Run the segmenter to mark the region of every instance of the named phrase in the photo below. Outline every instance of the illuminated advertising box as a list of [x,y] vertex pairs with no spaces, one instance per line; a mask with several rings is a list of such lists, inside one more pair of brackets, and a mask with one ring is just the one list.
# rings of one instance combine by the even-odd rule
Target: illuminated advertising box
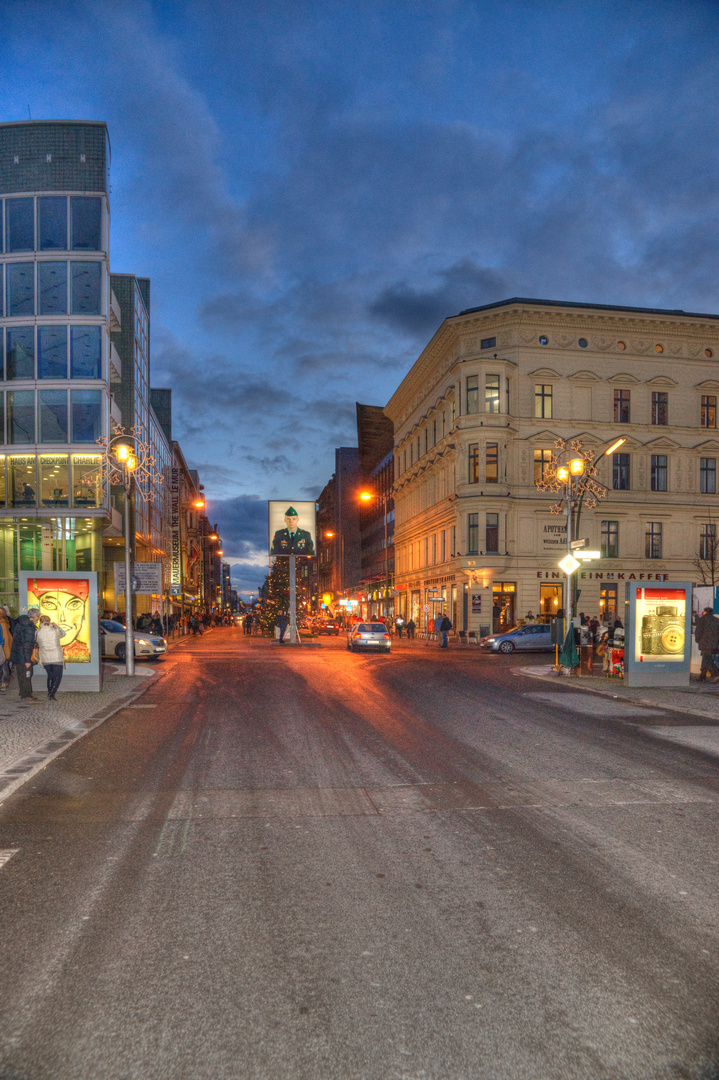
[[269,522],[269,550],[271,556],[311,556],[316,554],[316,507],[314,501],[288,501],[272,501],[268,502]]
[[[59,692],[72,691],[99,691],[101,687],[101,674],[102,662],[99,629],[99,607],[98,576],[96,572],[58,571],[21,571],[19,577],[19,614],[26,614],[30,607],[36,607],[63,631],[61,642],[64,658],[65,670]],[[34,669],[33,690],[46,690],[46,675],[39,663]]]
[[629,582],[626,587],[626,605],[624,673],[627,685],[640,686],[664,685],[675,686],[688,684],[691,658],[691,617],[692,583],[670,582],[653,584]]

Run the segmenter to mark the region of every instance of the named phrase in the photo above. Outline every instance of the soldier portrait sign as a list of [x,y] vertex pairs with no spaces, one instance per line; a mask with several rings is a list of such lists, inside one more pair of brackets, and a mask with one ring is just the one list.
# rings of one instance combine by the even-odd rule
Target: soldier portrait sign
[[316,536],[315,501],[308,501],[268,501],[269,523],[269,550],[271,556],[310,556],[316,554]]

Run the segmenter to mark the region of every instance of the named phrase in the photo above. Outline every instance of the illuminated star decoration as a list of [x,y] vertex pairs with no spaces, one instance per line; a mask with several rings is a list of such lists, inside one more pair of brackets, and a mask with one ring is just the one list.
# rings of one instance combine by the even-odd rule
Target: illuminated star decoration
[[[581,459],[585,467],[582,475],[572,480],[573,496],[579,499],[589,508],[594,508],[599,500],[608,494],[608,488],[596,478],[597,465],[593,451],[584,449],[579,441],[575,439],[568,442],[558,437],[554,444],[554,451],[541,479],[536,482],[536,487],[540,490],[564,496],[565,483],[557,477],[557,467],[566,461],[567,456]],[[558,514],[563,512],[562,497],[560,501],[549,508],[551,513]]]
[[165,478],[150,450],[150,444],[142,439],[142,429],[135,425],[127,433],[122,425],[117,424],[113,421],[111,427],[112,433],[110,437],[103,436],[96,440],[103,452],[103,485],[120,485],[124,483],[124,471],[122,465],[117,461],[112,452],[113,445],[124,438],[133,445],[137,465],[132,474],[136,482],[135,486],[146,503],[154,500],[154,488],[162,484]]

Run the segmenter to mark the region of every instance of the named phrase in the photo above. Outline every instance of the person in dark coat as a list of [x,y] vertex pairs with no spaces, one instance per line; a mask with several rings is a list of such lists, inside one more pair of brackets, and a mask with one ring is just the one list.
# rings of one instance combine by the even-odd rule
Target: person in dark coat
[[283,611],[276,617],[276,624],[280,631],[279,642],[283,644],[288,624],[288,617]]
[[448,616],[443,612],[435,622],[435,628],[442,636],[442,641],[439,647],[442,648],[448,648],[448,633],[452,628],[452,623]]
[[699,681],[707,679],[711,682],[719,682],[719,669],[713,660],[713,654],[719,651],[719,620],[714,616],[712,608],[708,607],[703,610],[702,615],[698,618],[695,627],[695,639],[702,657]]
[[15,623],[13,630],[13,641],[10,659],[14,665],[14,669],[18,679],[20,698],[24,700],[36,701],[40,700],[32,694],[32,682],[33,668],[32,657],[36,644],[36,623],[40,615],[40,608],[31,606],[26,614],[21,614]]

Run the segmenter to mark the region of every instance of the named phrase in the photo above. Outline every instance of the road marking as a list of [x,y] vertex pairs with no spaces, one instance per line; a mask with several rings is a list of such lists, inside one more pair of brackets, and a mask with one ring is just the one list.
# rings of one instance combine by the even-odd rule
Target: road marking
[[0,849],[0,867],[2,867],[11,859],[13,855],[17,853],[21,849]]
[[126,706],[127,709],[153,709],[157,707],[157,704],[134,704]]

